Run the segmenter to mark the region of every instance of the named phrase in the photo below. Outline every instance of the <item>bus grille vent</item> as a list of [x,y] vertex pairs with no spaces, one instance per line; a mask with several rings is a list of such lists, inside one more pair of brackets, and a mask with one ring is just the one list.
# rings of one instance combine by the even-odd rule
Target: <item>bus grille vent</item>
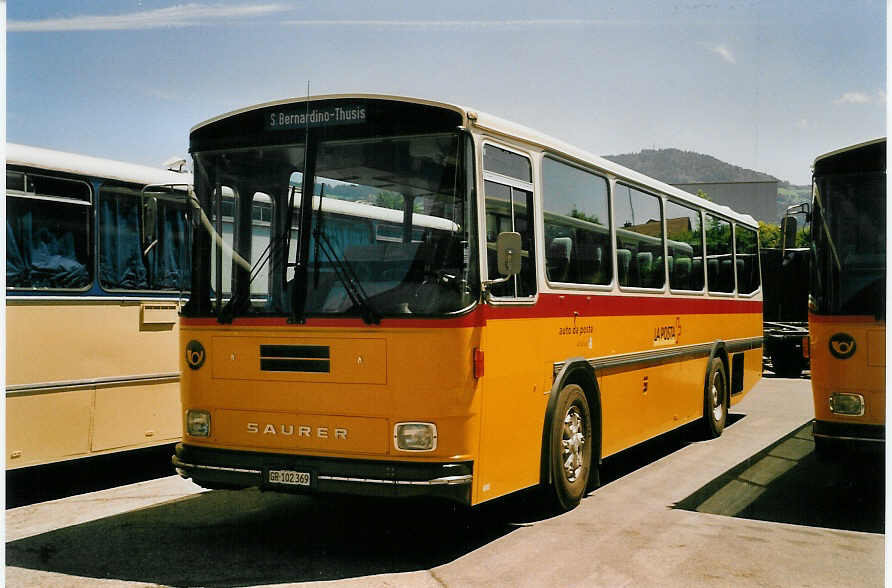
[[260,345],[260,364],[261,371],[318,373],[330,373],[330,348],[326,346],[298,345]]

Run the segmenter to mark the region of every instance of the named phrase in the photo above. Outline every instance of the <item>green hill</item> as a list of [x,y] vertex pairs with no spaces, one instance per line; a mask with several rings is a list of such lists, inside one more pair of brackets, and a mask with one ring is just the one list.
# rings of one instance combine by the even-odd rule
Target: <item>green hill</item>
[[646,148],[640,152],[616,155],[606,155],[605,158],[670,184],[705,182],[781,181],[771,175],[729,164],[709,155],[669,148],[656,150]]
[[778,185],[778,193],[777,202],[779,211],[783,211],[792,206],[805,202],[811,201],[811,186],[798,186],[785,183]]
[[645,149],[640,152],[614,155],[605,155],[604,158],[667,183],[674,184],[716,182],[778,181],[777,203],[778,211],[783,211],[789,206],[810,200],[811,186],[796,186],[765,173],[729,164],[712,156],[689,151],[669,148],[667,149]]

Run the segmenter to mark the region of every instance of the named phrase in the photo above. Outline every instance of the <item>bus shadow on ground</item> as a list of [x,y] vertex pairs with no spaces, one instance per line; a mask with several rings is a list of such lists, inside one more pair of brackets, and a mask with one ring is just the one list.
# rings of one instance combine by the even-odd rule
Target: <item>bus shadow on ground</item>
[[736,466],[675,505],[675,508],[742,518],[863,532],[884,533],[885,485],[885,464],[883,456],[864,453],[848,453],[837,459],[820,461],[814,452],[812,423],[808,423],[767,448]]
[[174,443],[154,447],[11,470],[6,471],[5,504],[7,509],[38,503],[163,477],[174,474],[171,458],[174,451]]
[[[179,586],[214,586],[225,587],[344,579],[380,574],[428,570],[450,562],[531,523],[552,516],[538,490],[528,490],[483,504],[471,510],[436,501],[301,496],[254,491],[214,491],[6,543],[6,565],[76,576]],[[687,426],[604,460],[601,484],[609,484],[702,438],[697,427]],[[727,427],[744,417],[730,413]]]
[[[704,441],[703,424],[699,420],[691,423],[630,448],[617,453],[603,460],[600,469],[601,486],[611,483],[649,464],[666,457],[692,443]],[[729,412],[726,419],[725,429],[729,428],[744,418],[746,414]]]
[[380,574],[427,570],[453,560],[517,529],[515,513],[523,509],[522,501],[536,501],[529,492],[471,511],[439,502],[302,496],[251,491],[211,491],[157,506],[53,531],[6,544],[6,565],[77,576],[180,586],[239,586],[342,579]]

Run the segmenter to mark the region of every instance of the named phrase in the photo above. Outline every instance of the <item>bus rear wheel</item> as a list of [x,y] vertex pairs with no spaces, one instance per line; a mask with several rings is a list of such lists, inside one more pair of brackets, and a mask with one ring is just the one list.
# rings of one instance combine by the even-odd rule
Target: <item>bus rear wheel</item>
[[560,390],[551,424],[549,450],[549,459],[551,479],[551,501],[556,510],[567,511],[576,507],[584,495],[589,482],[592,460],[593,442],[591,413],[586,397],[581,387],[575,384],[569,384]]
[[727,381],[724,364],[720,357],[713,357],[710,362],[706,380],[704,395],[704,427],[707,438],[718,438],[722,433],[727,419],[728,407]]

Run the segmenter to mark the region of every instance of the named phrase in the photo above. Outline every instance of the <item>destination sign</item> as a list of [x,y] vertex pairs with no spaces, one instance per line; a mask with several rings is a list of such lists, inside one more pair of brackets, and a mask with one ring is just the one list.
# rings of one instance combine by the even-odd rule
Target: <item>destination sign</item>
[[307,111],[298,109],[286,111],[273,111],[268,114],[265,122],[266,130],[290,130],[332,125],[358,124],[366,122],[366,107],[357,105],[340,105],[326,108],[313,108]]

